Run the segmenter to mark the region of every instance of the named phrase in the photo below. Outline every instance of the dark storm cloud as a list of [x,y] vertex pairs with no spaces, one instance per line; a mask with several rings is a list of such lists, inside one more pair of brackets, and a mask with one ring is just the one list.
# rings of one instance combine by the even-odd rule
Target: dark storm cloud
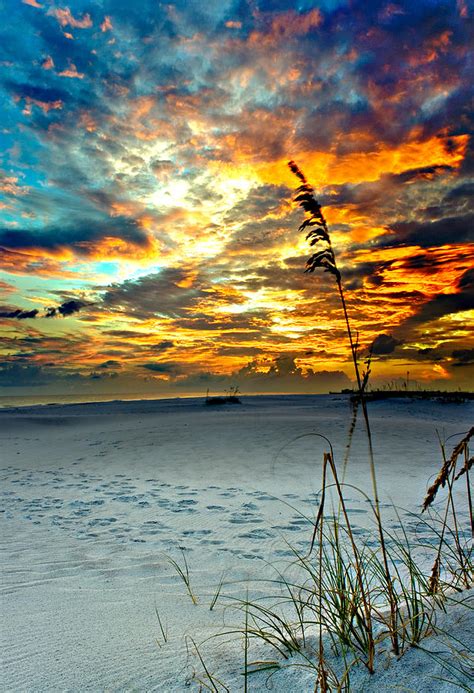
[[49,318],[54,316],[59,315],[66,317],[80,311],[84,307],[87,305],[85,302],[76,300],[70,300],[63,303],[57,307],[48,308],[45,317]]
[[110,369],[121,368],[121,364],[118,360],[110,359],[98,365],[98,369],[106,369],[106,370]]
[[11,92],[16,98],[21,99],[30,98],[47,104],[58,101],[63,101],[67,100],[69,95],[68,92],[62,89],[53,87],[38,86],[33,84],[26,84],[16,83],[12,81],[6,81],[4,84],[5,88]]
[[8,362],[0,362],[0,387],[38,387],[60,382],[66,383],[79,382],[83,380],[83,376],[76,372],[69,372],[60,368],[36,365],[25,362]]
[[286,187],[273,185],[265,185],[253,188],[245,198],[232,207],[232,211],[227,214],[226,221],[237,221],[248,222],[249,218],[253,220],[260,219],[268,214],[277,212],[281,207],[283,202],[287,196],[288,192]]
[[397,346],[401,343],[392,336],[387,334],[382,333],[377,336],[372,343],[370,348],[371,352],[375,355],[385,355],[392,354]]
[[37,366],[5,362],[7,363],[0,363],[0,386],[11,387],[17,387],[46,384],[50,380],[41,367]]
[[115,379],[119,377],[119,374],[116,372],[112,372],[94,371],[89,374],[89,379],[94,380],[108,380]]
[[175,345],[173,341],[167,340],[163,340],[157,344],[148,347],[155,351],[163,352],[168,350],[174,346]]
[[192,271],[178,268],[165,268],[161,272],[143,277],[136,280],[129,280],[119,284],[111,285],[102,296],[102,306],[106,309],[119,310],[134,316],[149,317],[153,315],[159,315],[171,317],[182,317],[191,306],[206,295],[201,282],[195,284],[192,275]]
[[472,239],[474,224],[474,213],[456,217],[449,217],[430,222],[402,222],[394,224],[391,227],[395,235],[390,235],[385,241],[381,241],[380,245],[388,245],[392,246],[405,245],[411,245],[423,247],[428,247],[452,244],[460,244],[468,242]]
[[148,242],[148,237],[137,225],[133,220],[122,218],[109,221],[84,223],[76,226],[52,227],[45,229],[12,229],[6,228],[0,229],[0,245],[10,249],[30,249],[35,248],[47,250],[55,250],[68,246],[73,246],[77,253],[85,255],[93,252],[95,243],[106,237],[122,239],[139,246],[145,246]]
[[39,312],[37,309],[29,310],[14,309],[12,310],[0,310],[0,318],[18,319],[19,320],[27,319],[36,318]]
[[82,301],[76,300],[68,300],[56,307],[48,307],[43,314],[38,309],[28,310],[19,309],[5,310],[0,310],[0,318],[8,318],[21,320],[28,319],[33,319],[39,317],[51,318],[58,315],[65,317],[69,316],[79,311],[88,304]]
[[181,328],[188,329],[199,332],[232,330],[232,334],[237,334],[237,331],[241,330],[243,334],[248,334],[251,339],[253,334],[261,336],[270,330],[271,320],[269,317],[269,310],[265,309],[255,309],[246,311],[241,314],[223,314],[217,317],[215,314],[208,315],[203,313],[194,317],[183,317],[176,320],[176,324]]
[[183,371],[181,364],[170,362],[149,362],[151,363],[142,364],[142,368],[158,374],[168,374],[177,375]]
[[143,337],[143,332],[131,330],[104,330],[104,334],[112,336],[126,339],[131,338],[131,339]]
[[357,264],[352,264],[344,268],[344,284],[348,289],[353,290],[360,289],[363,285],[365,280],[369,279],[372,286],[378,286],[383,282],[382,271],[390,267],[391,262],[379,262],[364,262]]
[[452,357],[457,360],[451,365],[458,367],[474,364],[474,347],[469,349],[457,349],[452,351]]
[[331,186],[331,191],[320,195],[321,204],[325,206],[356,205],[360,210],[375,211],[379,207],[386,209],[392,195],[399,195],[405,189],[414,183],[432,181],[448,173],[453,171],[453,167],[444,164],[409,169],[398,174],[382,174],[378,180],[354,184],[347,183],[337,186]]
[[262,372],[261,363],[257,360],[251,361],[244,367],[234,374],[234,382],[238,384],[241,389],[247,388],[254,391],[285,391],[292,392],[305,391],[308,387],[317,392],[326,391],[330,389],[341,388],[350,386],[351,382],[345,373],[341,371],[314,371],[310,368],[305,374],[302,368],[297,365],[296,361],[297,355],[290,353],[278,355],[269,361],[266,371]]
[[471,208],[474,206],[474,182],[469,181],[453,188],[445,196],[443,202],[444,204],[449,203],[457,203],[459,202],[464,206]]

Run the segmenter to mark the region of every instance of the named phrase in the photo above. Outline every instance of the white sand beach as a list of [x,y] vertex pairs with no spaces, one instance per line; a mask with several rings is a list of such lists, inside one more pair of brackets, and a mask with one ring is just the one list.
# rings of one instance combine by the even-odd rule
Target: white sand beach
[[[0,410],[1,505],[1,691],[169,691],[200,690],[192,676],[201,665],[186,649],[186,635],[201,643],[232,619],[220,598],[212,612],[208,609],[223,573],[225,581],[221,595],[245,595],[246,582],[270,575],[272,563],[283,569],[291,560],[291,545],[304,552],[309,545],[313,527],[301,514],[314,520],[321,481],[321,461],[328,444],[315,433],[329,437],[341,465],[351,410],[345,396],[245,396],[239,406],[206,407],[201,399],[99,403]],[[397,522],[391,503],[397,505],[415,542],[421,529],[407,513],[419,510],[427,485],[439,469],[441,459],[436,431],[444,439],[456,434],[447,444],[448,451],[473,422],[474,405],[396,400],[370,403],[370,410],[384,521],[390,526]],[[415,649],[389,665],[371,677],[363,671],[355,676],[355,690],[455,691],[459,687],[432,677],[450,677],[433,659]],[[226,643],[225,639],[204,644],[202,651],[209,655],[213,671],[232,691],[243,690],[241,641]],[[314,672],[289,667],[272,675],[259,674],[249,678],[249,690],[314,691]],[[365,437],[361,425],[356,432],[346,480],[370,494]],[[469,610],[454,607],[438,620],[469,647]],[[361,533],[374,532],[368,501],[353,489],[348,495],[350,512]],[[185,553],[198,604],[193,605],[183,583],[166,557],[182,562],[181,548]],[[459,516],[468,531],[467,510]],[[167,638],[165,643],[157,611]]]

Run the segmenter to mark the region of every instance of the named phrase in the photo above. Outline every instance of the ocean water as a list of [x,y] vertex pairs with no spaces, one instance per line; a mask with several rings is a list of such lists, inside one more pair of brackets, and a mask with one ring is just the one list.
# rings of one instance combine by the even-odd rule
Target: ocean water
[[24,407],[40,405],[48,405],[73,404],[95,402],[128,401],[145,400],[154,400],[174,398],[179,398],[177,395],[156,393],[105,393],[103,394],[33,394],[21,396],[0,395],[0,408]]
[[[174,392],[165,393],[161,392],[151,393],[132,393],[120,392],[122,393],[101,393],[97,394],[85,393],[56,394],[32,393],[28,395],[15,396],[0,393],[0,409],[44,405],[44,406],[109,402],[132,401],[152,401],[156,400],[205,399],[206,394],[201,392],[182,392],[178,394]],[[247,398],[258,397],[271,397],[275,402],[278,397],[302,398],[315,397],[326,397],[330,395],[308,393],[262,392],[253,392],[243,395],[239,394],[239,397]],[[225,395],[224,391],[212,394]]]

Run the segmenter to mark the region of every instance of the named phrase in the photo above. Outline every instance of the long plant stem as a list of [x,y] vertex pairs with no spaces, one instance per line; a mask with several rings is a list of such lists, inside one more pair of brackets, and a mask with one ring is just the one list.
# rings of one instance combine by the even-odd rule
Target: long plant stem
[[390,604],[390,635],[394,652],[398,656],[400,652],[398,634],[398,624],[397,614],[398,610],[388,563],[388,559],[386,545],[381,516],[372,440],[372,436],[366,401],[364,394],[357,357],[356,349],[353,338],[340,274],[338,272],[336,279],[347,330],[358,388],[359,401],[362,407],[369,449],[370,471],[373,490],[376,521],[378,529],[382,553],[385,576]]
[[[324,536],[323,532],[324,516],[324,509],[326,482],[326,473],[328,461],[325,453],[323,467],[323,493],[321,501],[319,519],[319,588],[318,592],[319,610],[319,644],[318,673],[316,691],[323,693],[327,693],[327,676],[325,668],[324,655],[323,626],[322,608],[323,600],[321,587],[323,578],[322,574],[323,566],[323,546]],[[316,521],[314,533],[316,533],[318,526],[318,520]]]
[[[467,492],[469,508],[470,518],[471,530],[472,538],[474,538],[474,524],[473,509],[470,484],[469,471],[467,467],[467,462],[466,464],[466,478]],[[467,459],[467,452],[466,454],[466,461]]]
[[474,538],[474,524],[473,511],[471,491],[469,473],[469,454],[467,441],[464,447],[464,464],[466,480],[467,492],[469,512],[472,538]]

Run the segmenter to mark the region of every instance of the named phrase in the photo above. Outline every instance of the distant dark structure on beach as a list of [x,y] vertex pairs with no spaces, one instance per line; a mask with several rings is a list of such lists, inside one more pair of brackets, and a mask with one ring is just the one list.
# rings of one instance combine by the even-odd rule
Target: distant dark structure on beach
[[[474,392],[462,391],[423,390],[414,390],[400,389],[394,390],[386,389],[384,390],[371,390],[365,393],[364,397],[366,401],[372,401],[399,398],[407,398],[411,400],[435,400],[444,403],[462,403],[474,399]],[[346,388],[337,393],[330,394],[348,394],[353,402],[359,400],[359,393],[351,389]]]
[[241,400],[237,395],[239,394],[239,390],[237,386],[230,388],[228,392],[225,396],[219,396],[209,397],[209,389],[206,394],[205,405],[210,406],[220,405],[227,404],[241,404]]

